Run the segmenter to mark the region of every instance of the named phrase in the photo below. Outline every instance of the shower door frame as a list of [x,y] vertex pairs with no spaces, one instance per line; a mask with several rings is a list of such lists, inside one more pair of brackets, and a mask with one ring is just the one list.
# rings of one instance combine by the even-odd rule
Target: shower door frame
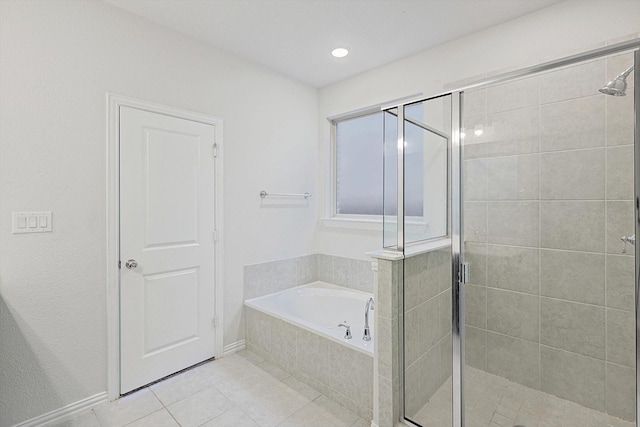
[[[459,291],[453,293],[453,330],[454,348],[453,409],[453,427],[464,427],[465,408],[464,403],[464,306],[464,284],[459,280],[464,260],[464,254],[461,250],[463,242],[463,173],[462,162],[463,147],[461,143],[453,155],[457,160],[458,169],[453,169],[452,189],[458,188],[459,199],[455,201],[459,204],[459,209],[452,209],[452,230],[457,229],[457,233],[452,232],[452,278],[455,290],[457,283]],[[640,232],[640,87],[637,82],[640,81],[640,38],[637,38],[537,65],[488,78],[468,85],[453,92],[463,94],[466,90],[477,89],[552,70],[586,61],[601,58],[618,53],[634,51],[634,145],[634,198],[635,232],[638,236]],[[636,427],[640,427],[640,371],[640,344],[638,339],[640,330],[639,302],[640,282],[640,250],[635,250],[635,270],[634,283],[635,287],[636,361]],[[460,348],[460,359],[456,359],[456,345]],[[460,120],[461,118],[463,97],[460,97]],[[457,383],[455,377],[456,367],[460,373]],[[457,310],[460,317],[454,316]],[[456,252],[454,242],[458,243]],[[456,330],[460,331],[456,336]],[[459,261],[455,262],[456,257]]]
[[[615,44],[487,78],[453,90],[426,97],[422,96],[383,106],[381,110],[398,108],[398,170],[397,251],[404,254],[406,250],[404,228],[404,205],[404,162],[404,136],[400,112],[406,105],[451,94],[452,122],[450,168],[450,206],[449,231],[451,240],[452,324],[453,367],[452,374],[452,427],[465,427],[464,384],[464,365],[465,361],[464,346],[464,278],[462,274],[464,266],[463,237],[463,173],[462,160],[463,149],[460,139],[462,124],[463,93],[468,90],[477,89],[594,59],[600,58],[617,53],[634,50],[634,153],[634,196],[635,234],[640,236],[640,84],[640,37]],[[640,250],[635,250],[635,277],[636,363],[636,427],[640,427],[640,352],[640,318],[639,314],[640,270]],[[400,342],[399,354],[400,370],[400,417],[402,422],[411,426],[417,425],[405,418],[404,373],[404,322],[398,322]],[[403,310],[403,302],[400,298],[400,310]]]
[[[634,135],[634,202],[635,224],[635,235],[637,236],[640,232],[640,86],[638,83],[640,80],[640,48],[634,52]],[[636,248],[635,255],[635,303],[636,337],[636,426],[639,426],[640,420],[640,392],[639,388],[640,380],[640,346],[638,337],[640,329],[639,307],[640,275],[640,252]]]

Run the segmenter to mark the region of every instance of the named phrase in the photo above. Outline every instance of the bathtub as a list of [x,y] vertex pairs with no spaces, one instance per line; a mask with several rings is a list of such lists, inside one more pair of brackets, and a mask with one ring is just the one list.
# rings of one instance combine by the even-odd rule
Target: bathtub
[[[371,421],[373,416],[373,352],[375,336],[373,329],[374,313],[369,313],[369,323],[372,336],[372,341],[363,341],[365,305],[371,294],[323,282],[315,282],[268,295],[246,300],[244,310],[246,348],[260,356],[340,405],[356,413],[365,420]],[[336,325],[345,322],[351,326],[352,339],[345,339],[345,329]]]
[[[269,315],[322,336],[371,356],[373,356],[375,335],[374,328],[374,311],[369,311],[369,324],[372,341],[363,341],[364,327],[364,312],[366,303],[372,294],[343,287],[323,282],[315,282],[245,301],[245,305]],[[345,339],[345,328],[337,325],[346,322],[351,328],[352,339]]]

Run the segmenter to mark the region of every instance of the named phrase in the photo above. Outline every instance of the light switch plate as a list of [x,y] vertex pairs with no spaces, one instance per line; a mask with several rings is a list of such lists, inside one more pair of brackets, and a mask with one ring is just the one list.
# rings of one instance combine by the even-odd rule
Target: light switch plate
[[12,212],[12,232],[15,234],[52,232],[52,212]]

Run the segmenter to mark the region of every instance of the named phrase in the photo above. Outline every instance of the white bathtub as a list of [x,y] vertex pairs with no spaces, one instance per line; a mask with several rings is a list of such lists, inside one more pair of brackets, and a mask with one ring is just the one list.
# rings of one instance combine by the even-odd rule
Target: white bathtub
[[[245,301],[247,306],[318,334],[372,356],[374,347],[375,334],[373,329],[374,319],[373,310],[369,314],[369,324],[372,341],[363,341],[365,304],[372,294],[322,282],[316,282]],[[344,339],[346,329],[337,325],[346,322],[351,327],[352,339]]]

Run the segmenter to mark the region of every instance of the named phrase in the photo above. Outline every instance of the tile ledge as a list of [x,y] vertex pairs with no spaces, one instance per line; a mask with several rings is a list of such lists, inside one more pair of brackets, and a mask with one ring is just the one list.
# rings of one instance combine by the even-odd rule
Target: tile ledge
[[451,245],[451,238],[442,238],[434,240],[412,244],[405,248],[404,254],[395,250],[382,249],[366,252],[367,255],[373,258],[380,259],[391,260],[391,261],[403,259],[444,248]]

